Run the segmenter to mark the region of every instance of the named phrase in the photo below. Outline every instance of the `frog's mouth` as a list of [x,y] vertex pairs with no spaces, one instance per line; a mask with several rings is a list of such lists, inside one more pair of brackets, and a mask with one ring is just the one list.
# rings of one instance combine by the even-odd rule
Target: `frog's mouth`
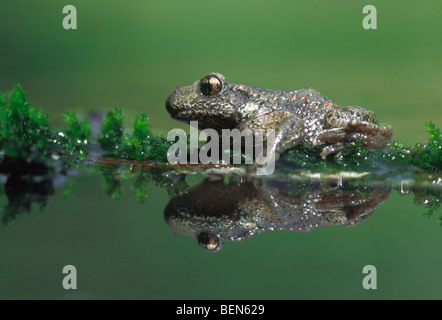
[[192,100],[195,95],[190,91],[194,89],[190,87],[185,87],[181,88],[181,89],[177,86],[173,93],[166,99],[166,109],[173,118],[180,121],[188,122],[189,120],[198,119],[204,116],[208,108],[205,104],[196,102]]

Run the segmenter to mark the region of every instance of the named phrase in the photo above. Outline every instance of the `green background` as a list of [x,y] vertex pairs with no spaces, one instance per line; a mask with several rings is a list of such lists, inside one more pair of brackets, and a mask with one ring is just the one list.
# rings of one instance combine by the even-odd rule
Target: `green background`
[[[147,112],[154,131],[164,134],[174,127],[186,127],[171,119],[164,108],[164,101],[176,85],[188,85],[211,71],[223,73],[229,82],[268,88],[291,90],[310,86],[343,105],[359,105],[375,111],[379,120],[393,125],[394,139],[409,144],[426,141],[425,122],[432,121],[442,128],[442,31],[442,1],[221,1],[68,1],[24,1],[2,0],[0,7],[0,91],[7,91],[20,82],[31,103],[47,111],[54,125],[60,125],[65,108],[79,111],[106,110],[119,106],[127,116],[128,123],[132,122],[136,113]],[[84,176],[77,179],[75,198],[66,200],[58,191],[42,212],[35,207],[32,212],[0,231],[0,298],[96,298],[201,299],[390,298],[442,298],[440,247],[442,230],[436,218],[422,218],[423,208],[412,206],[412,196],[400,197],[395,191],[385,204],[380,206],[369,220],[353,228],[328,228],[316,230],[308,234],[280,232],[262,234],[241,243],[228,243],[220,253],[212,254],[202,251],[191,237],[174,234],[164,221],[162,212],[169,199],[165,191],[152,185],[147,203],[139,204],[129,189],[118,203],[106,197],[99,177]],[[66,291],[61,286],[63,265],[74,264],[78,270],[78,291]],[[362,288],[362,266],[372,264],[378,268],[378,291],[367,291]],[[78,30],[64,30],[62,9],[67,3],[77,7]],[[362,9],[367,3],[377,7],[377,30],[364,30]]]

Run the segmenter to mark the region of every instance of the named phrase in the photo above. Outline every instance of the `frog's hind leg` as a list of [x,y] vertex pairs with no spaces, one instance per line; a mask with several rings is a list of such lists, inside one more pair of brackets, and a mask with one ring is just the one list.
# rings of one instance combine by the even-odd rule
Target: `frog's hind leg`
[[312,145],[316,146],[323,142],[326,142],[330,141],[331,143],[338,142],[343,142],[349,140],[350,134],[345,131],[345,128],[341,127],[342,128],[336,128],[324,130],[313,138]]
[[336,153],[348,147],[349,143],[359,140],[362,141],[365,147],[373,149],[378,149],[383,147],[386,145],[392,134],[391,126],[380,126],[374,123],[362,121],[357,123],[349,123],[349,126],[330,129],[325,130],[315,136],[312,142],[313,146],[317,146],[321,143],[329,143],[329,145],[324,148],[320,154],[323,159],[328,155]]
[[321,143],[325,142],[329,144],[323,148],[320,154],[321,158],[325,160],[328,155],[338,153],[341,151],[345,150],[349,142],[352,142],[360,138],[357,134],[351,132],[347,132],[344,128],[332,128],[334,129],[329,129],[322,132],[315,137],[312,142],[313,146],[316,146]]
[[392,127],[389,125],[384,126],[380,126],[376,124],[364,122],[357,123],[358,138],[362,140],[363,142],[368,148],[377,149],[384,147],[390,139],[392,135]]

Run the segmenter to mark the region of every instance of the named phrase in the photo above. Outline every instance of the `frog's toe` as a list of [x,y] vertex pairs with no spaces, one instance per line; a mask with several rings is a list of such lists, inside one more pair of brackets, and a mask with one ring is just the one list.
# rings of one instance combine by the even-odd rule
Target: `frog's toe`
[[335,154],[345,149],[345,147],[344,145],[339,143],[339,144],[334,145],[330,145],[323,148],[320,154],[321,157],[324,161],[329,154]]
[[322,143],[325,142],[335,142],[344,141],[348,139],[348,135],[344,129],[345,128],[334,128],[332,129],[328,129],[321,132],[315,136],[312,142],[312,146],[317,146]]

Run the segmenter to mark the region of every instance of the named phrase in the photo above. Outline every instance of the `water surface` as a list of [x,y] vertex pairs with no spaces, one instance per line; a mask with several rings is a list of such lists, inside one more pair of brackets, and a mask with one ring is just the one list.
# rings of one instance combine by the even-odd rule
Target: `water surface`
[[[221,177],[194,175],[171,179],[153,178],[149,170],[134,166],[130,172],[126,166],[118,170],[104,166],[98,170],[83,170],[63,181],[55,180],[54,193],[46,198],[46,205],[32,203],[30,211],[19,215],[0,229],[0,252],[2,259],[0,266],[0,298],[108,299],[225,299],[394,298],[441,298],[439,267],[442,261],[439,246],[442,234],[439,214],[424,218],[424,206],[413,204],[416,191],[409,187],[368,186],[343,179],[341,184],[331,181],[290,181],[267,178],[252,182],[230,178],[228,183]],[[75,265],[78,273],[78,290],[65,290],[62,286],[64,265]],[[362,286],[364,265],[374,265],[377,269],[377,290],[365,290]],[[208,233],[222,237],[221,249],[210,252],[200,246],[206,237],[197,238],[200,233]],[[27,201],[41,201],[28,185]],[[118,188],[109,177],[123,177]],[[242,214],[227,215],[242,206]],[[177,216],[185,208],[189,215]],[[442,193],[437,186],[435,195]],[[178,187],[169,186],[172,180]],[[145,191],[141,197],[140,185]],[[3,196],[3,205],[9,201]]]

